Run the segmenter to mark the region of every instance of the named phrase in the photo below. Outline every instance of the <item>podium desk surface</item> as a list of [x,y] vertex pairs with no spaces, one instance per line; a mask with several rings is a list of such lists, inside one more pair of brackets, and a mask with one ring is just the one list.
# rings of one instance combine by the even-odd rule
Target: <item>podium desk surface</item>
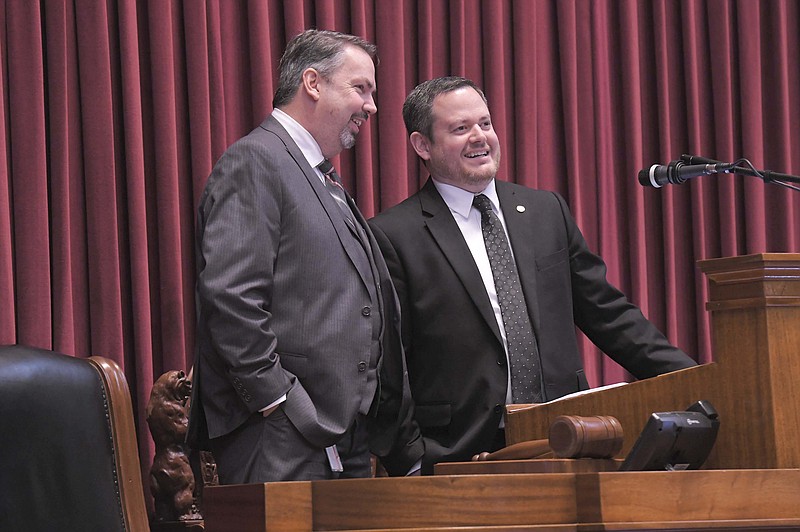
[[800,469],[742,469],[657,472],[538,473],[531,474],[441,475],[423,477],[359,479],[328,481],[286,482],[208,487],[204,497],[206,531],[288,531],[335,530],[339,531],[412,530],[582,530],[735,530],[800,529]]
[[434,465],[434,475],[466,475],[489,474],[561,473],[582,473],[613,472],[618,470],[623,461],[622,459],[568,459],[550,458],[542,459],[501,460],[496,460],[461,462],[442,462]]

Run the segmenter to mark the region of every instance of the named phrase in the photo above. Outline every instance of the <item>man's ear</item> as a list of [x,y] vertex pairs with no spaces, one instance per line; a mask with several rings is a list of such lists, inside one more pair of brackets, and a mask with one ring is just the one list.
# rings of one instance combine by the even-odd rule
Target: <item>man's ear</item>
[[320,97],[320,93],[319,86],[321,81],[321,77],[317,71],[313,68],[307,68],[302,74],[301,80],[302,82],[302,88],[313,100],[317,101]]
[[424,135],[415,131],[409,137],[411,144],[415,151],[423,160],[427,161],[430,159],[431,143],[429,139]]

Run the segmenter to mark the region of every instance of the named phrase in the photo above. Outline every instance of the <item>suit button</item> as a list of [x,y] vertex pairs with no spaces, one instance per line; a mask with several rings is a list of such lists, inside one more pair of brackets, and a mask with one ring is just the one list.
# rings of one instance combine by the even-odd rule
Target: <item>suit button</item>
[[503,408],[502,405],[498,404],[496,406],[495,404],[494,411],[497,415],[498,414],[502,413]]
[[500,366],[504,366],[506,361],[504,360],[506,359],[499,359],[498,358],[497,363]]
[[366,307],[363,307],[361,312],[363,316],[367,317],[370,316],[371,312],[371,308],[368,306],[364,306]]
[[363,372],[366,370],[367,366],[366,362],[362,361],[358,363],[358,370],[359,372]]

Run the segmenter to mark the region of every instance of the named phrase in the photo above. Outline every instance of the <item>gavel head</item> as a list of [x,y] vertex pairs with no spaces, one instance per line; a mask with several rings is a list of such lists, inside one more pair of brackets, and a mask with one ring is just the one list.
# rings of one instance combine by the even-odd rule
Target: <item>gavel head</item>
[[623,443],[623,431],[620,422],[612,416],[571,416],[564,415],[556,418],[550,426],[549,437],[549,444],[555,455],[560,458],[613,458],[621,451]]

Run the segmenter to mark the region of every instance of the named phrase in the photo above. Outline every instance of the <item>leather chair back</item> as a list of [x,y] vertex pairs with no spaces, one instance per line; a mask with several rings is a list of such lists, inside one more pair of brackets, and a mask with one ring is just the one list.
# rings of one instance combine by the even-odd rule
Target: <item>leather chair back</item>
[[113,361],[101,357],[77,358],[36,348],[20,346],[2,346],[0,350],[0,531],[149,531],[129,391],[123,373]]

